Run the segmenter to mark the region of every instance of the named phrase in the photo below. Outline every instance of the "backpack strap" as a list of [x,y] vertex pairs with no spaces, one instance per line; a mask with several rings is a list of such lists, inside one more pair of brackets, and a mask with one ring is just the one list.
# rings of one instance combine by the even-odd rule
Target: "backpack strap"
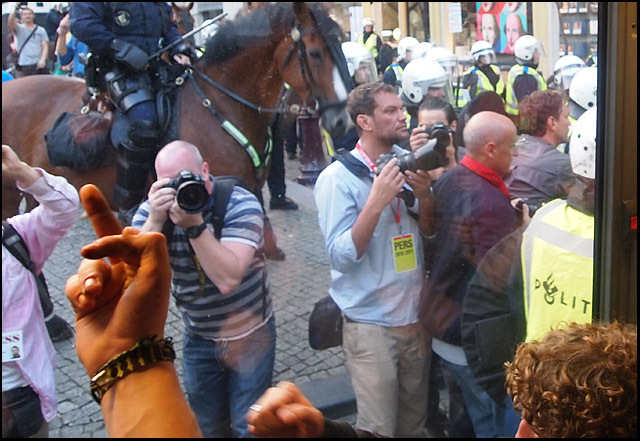
[[241,178],[234,176],[216,176],[214,179],[214,205],[212,221],[215,237],[219,240],[221,236],[228,204],[232,193],[236,185],[240,186],[250,191],[246,183]]
[[50,296],[43,271],[37,274],[34,265],[30,257],[29,251],[24,241],[20,235],[8,221],[2,220],[2,240],[4,245],[13,256],[28,270],[32,273],[35,279],[45,319],[46,321],[53,312],[53,305]]
[[344,149],[340,149],[335,153],[334,158],[345,166],[351,173],[360,178],[370,178],[370,169],[364,164],[356,159],[348,150]]
[[2,240],[4,245],[21,264],[35,275],[34,269],[34,265],[30,257],[29,252],[22,238],[12,225],[8,221],[4,220],[2,222]]

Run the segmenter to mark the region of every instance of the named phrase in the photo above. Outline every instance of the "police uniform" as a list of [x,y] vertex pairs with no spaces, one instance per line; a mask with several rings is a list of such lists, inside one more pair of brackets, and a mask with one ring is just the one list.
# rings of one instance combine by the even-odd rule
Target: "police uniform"
[[[167,45],[182,38],[172,17],[171,7],[165,2],[71,2],[70,19],[71,32],[88,46],[100,71],[100,78],[95,78],[95,72],[86,72],[88,85],[107,90],[111,99],[129,123],[125,137],[114,140],[124,159],[120,159],[114,199],[120,208],[128,209],[140,202],[146,194],[147,175],[160,143],[160,138],[152,79],[146,65],[153,70],[161,63],[158,59],[149,61],[148,57]],[[185,42],[172,49],[170,55],[188,52]],[[91,84],[92,73],[96,83]]]
[[[492,91],[504,98],[505,84],[498,66],[492,64],[485,67],[473,66],[463,73],[464,76],[463,87],[468,90],[469,90],[471,98],[484,91]],[[495,74],[494,81],[491,80],[483,70],[488,69]]]
[[525,78],[520,78],[520,77],[527,76],[532,77],[531,83],[536,82],[536,88],[527,87],[529,90],[521,98],[531,93],[536,90],[547,90],[547,83],[539,72],[534,67],[519,64],[515,64],[508,72],[506,88],[506,102],[505,109],[509,115],[518,115],[519,113],[518,104],[519,106],[519,100],[518,96],[521,92],[519,89],[518,85],[515,84],[518,79],[521,83]]
[[372,53],[377,65],[378,61],[378,55],[379,55],[378,51],[380,44],[381,46],[381,41],[378,35],[373,32],[369,33],[368,35],[364,32],[358,36],[357,42],[363,45],[368,51]]
[[566,200],[557,199],[545,205],[538,210],[523,235],[521,254],[524,289],[524,306],[527,326],[526,341],[539,338],[562,322],[590,323],[592,319],[593,295],[593,256],[594,218],[568,205]]

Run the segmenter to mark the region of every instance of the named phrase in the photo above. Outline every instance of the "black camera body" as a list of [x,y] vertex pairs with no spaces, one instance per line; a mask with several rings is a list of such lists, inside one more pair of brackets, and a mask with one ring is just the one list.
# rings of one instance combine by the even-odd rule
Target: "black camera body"
[[533,203],[530,199],[531,198],[521,198],[516,204],[516,210],[520,212],[523,212],[523,205],[527,205],[529,209],[529,217],[533,217],[533,216],[539,207],[539,206]]
[[192,214],[196,214],[203,211],[209,198],[209,194],[206,188],[204,180],[198,175],[194,174],[190,171],[185,169],[180,172],[179,176],[173,179],[164,187],[170,187],[176,189],[176,200],[179,206],[187,213]]
[[425,128],[425,132],[429,135],[430,139],[425,145],[414,151],[410,151],[403,155],[397,155],[393,152],[380,155],[376,163],[376,173],[379,174],[386,164],[394,157],[398,158],[398,165],[402,173],[408,170],[415,172],[418,170],[423,170],[428,171],[445,166],[450,162],[446,155],[446,148],[450,142],[450,138],[449,134],[453,133],[450,127],[440,122],[436,122],[434,125]]

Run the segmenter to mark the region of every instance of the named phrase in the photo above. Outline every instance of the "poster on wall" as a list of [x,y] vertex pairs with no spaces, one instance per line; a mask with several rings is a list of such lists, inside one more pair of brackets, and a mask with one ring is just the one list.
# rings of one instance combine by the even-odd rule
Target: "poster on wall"
[[478,40],[484,40],[490,43],[493,47],[496,54],[513,54],[515,42],[520,36],[527,34],[532,34],[531,15],[531,3],[523,2],[476,2],[477,18],[477,36]]

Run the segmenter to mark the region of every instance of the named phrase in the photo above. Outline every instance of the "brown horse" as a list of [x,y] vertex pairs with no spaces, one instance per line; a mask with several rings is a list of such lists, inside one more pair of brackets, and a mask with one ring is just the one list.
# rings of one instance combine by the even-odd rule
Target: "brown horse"
[[[288,83],[304,101],[310,111],[320,111],[322,124],[331,132],[344,130],[348,117],[342,105],[346,99],[346,79],[338,73],[346,70],[337,38],[339,29],[326,13],[314,4],[288,4],[276,3],[258,9],[233,21],[226,22],[207,43],[205,55],[194,64],[187,79],[177,92],[177,133],[165,140],[183,139],[199,147],[213,175],[235,175],[241,177],[256,193],[260,193],[268,172],[268,156],[264,149],[268,140],[268,127],[278,105],[278,98],[284,82]],[[24,161],[65,177],[78,188],[88,183],[95,183],[109,200],[112,196],[116,175],[115,166],[105,166],[84,173],[65,167],[52,167],[49,162],[44,136],[60,113],[79,110],[85,86],[82,80],[56,76],[32,76],[3,83],[2,112],[2,142],[11,146]],[[3,181],[3,219],[16,213],[19,197],[15,183]],[[232,135],[239,133],[256,151],[251,157]]]
[[[190,2],[185,5],[181,6],[171,1],[171,5],[173,13],[173,19],[177,25],[178,31],[181,35],[183,35],[193,30],[194,26],[194,19],[190,12],[194,5],[194,2]],[[193,43],[193,36],[188,39]]]

